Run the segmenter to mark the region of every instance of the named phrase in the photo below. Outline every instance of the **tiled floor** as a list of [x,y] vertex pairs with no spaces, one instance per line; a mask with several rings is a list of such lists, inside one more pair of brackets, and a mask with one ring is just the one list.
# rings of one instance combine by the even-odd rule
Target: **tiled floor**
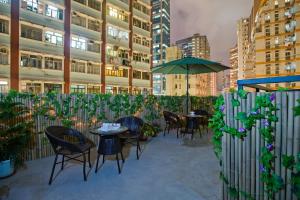
[[131,148],[129,156],[123,166],[122,172],[119,176],[117,172],[117,166],[115,160],[107,160],[96,175],[94,172],[94,166],[88,176],[87,182],[83,182],[82,170],[82,166],[71,163],[67,164],[65,170],[58,175],[51,186],[48,185],[48,180],[52,164],[54,157],[45,158],[45,159],[27,162],[27,169],[21,170],[15,175],[7,179],[0,180],[0,188],[9,188],[8,197],[1,196],[0,199],[19,200],[94,200],[178,200],[215,200],[220,199],[221,186],[218,177],[218,162],[213,153],[212,146],[207,143],[206,135],[198,145],[191,145],[184,139],[177,139],[173,133],[164,137],[162,135],[153,139],[145,145],[140,160],[136,160],[135,153],[135,148]]

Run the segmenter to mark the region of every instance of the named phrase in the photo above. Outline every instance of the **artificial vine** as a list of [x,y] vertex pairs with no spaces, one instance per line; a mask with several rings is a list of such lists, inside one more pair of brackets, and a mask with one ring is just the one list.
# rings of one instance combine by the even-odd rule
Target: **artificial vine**
[[[278,120],[274,112],[278,109],[274,103],[275,99],[275,94],[264,94],[264,95],[256,97],[255,107],[248,113],[244,112],[240,112],[233,118],[241,122],[242,126],[237,129],[226,124],[224,120],[224,111],[226,108],[224,104],[224,97],[220,96],[216,102],[215,107],[215,114],[210,120],[209,126],[213,129],[214,134],[213,138],[214,150],[216,155],[220,161],[220,165],[222,166],[222,161],[221,157],[222,149],[222,138],[224,133],[230,134],[232,137],[241,139],[243,141],[244,139],[256,124],[257,119],[261,121],[263,126],[259,131],[267,145],[262,148],[260,160],[261,166],[260,168],[262,180],[266,189],[265,191],[269,198],[273,198],[276,192],[278,192],[283,186],[282,178],[275,174],[274,169],[274,163],[275,159],[274,152],[274,143],[275,139],[274,136],[275,124]],[[229,193],[234,197],[238,197],[239,194],[243,196],[247,199],[253,199],[250,194],[239,190],[230,183],[225,175],[221,171],[220,177],[228,187]],[[240,98],[235,98],[235,92],[232,92],[232,100],[231,102],[233,107],[239,107],[241,104],[239,99],[247,99],[247,92],[243,90],[239,90],[236,95]]]

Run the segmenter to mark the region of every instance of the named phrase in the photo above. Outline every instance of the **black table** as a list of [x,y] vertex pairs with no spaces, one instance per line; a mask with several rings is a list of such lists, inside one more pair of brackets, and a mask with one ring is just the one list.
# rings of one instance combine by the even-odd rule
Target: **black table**
[[[185,133],[191,134],[191,139],[193,139],[194,135],[194,131],[197,129],[199,129],[199,121],[201,118],[205,118],[205,116],[203,115],[190,114],[186,115],[182,115],[186,118],[186,125],[184,134]],[[191,129],[191,132],[189,132],[189,129]]]
[[121,169],[120,167],[118,153],[119,155],[120,152],[123,163],[125,162],[122,152],[122,149],[120,141],[119,135],[128,131],[127,127],[122,126],[117,129],[105,131],[100,130],[100,128],[94,129],[89,132],[93,134],[99,136],[99,141],[97,151],[98,153],[96,166],[95,173],[97,173],[98,169],[98,165],[100,156],[103,155],[103,164],[105,161],[105,155],[116,155],[116,157],[118,168],[118,172],[121,173]]

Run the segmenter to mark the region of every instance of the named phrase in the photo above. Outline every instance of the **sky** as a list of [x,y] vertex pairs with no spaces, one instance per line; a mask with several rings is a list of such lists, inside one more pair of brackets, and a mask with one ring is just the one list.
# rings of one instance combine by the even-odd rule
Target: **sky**
[[233,47],[236,43],[237,38],[236,33],[236,21],[242,17],[247,17],[250,15],[252,4],[252,0],[171,0],[171,43],[175,43],[176,41],[190,36],[195,33],[199,33],[202,35],[207,35],[211,49],[211,59],[228,65],[229,61],[229,49]]

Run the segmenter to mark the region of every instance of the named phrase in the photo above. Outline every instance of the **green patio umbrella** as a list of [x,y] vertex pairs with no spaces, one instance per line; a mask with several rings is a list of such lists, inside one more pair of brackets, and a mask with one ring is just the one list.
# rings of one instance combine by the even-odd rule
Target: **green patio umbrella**
[[186,105],[187,109],[187,113],[188,113],[188,109],[189,89],[189,75],[201,74],[206,73],[218,72],[226,70],[230,68],[219,63],[199,58],[191,57],[186,57],[181,59],[168,62],[157,66],[152,69],[152,73],[155,74],[155,73],[160,74],[183,74],[187,75],[187,101]]

